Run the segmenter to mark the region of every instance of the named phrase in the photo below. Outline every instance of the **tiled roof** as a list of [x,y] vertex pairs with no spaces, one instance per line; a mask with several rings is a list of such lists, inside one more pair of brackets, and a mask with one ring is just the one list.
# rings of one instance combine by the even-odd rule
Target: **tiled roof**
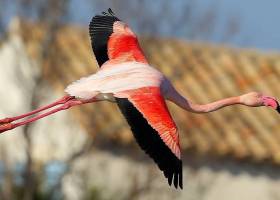
[[[174,39],[146,37],[141,38],[140,42],[151,64],[163,72],[183,95],[196,102],[206,103],[226,97],[239,95],[251,91],[261,91],[266,94],[273,95],[279,98],[280,90],[279,86],[280,80],[280,54],[275,53],[271,54],[263,53],[253,50],[237,49],[221,46],[195,43]],[[266,108],[250,108],[242,106],[234,106],[225,108],[219,111],[207,114],[195,114],[189,113],[169,103],[170,110],[180,130],[182,149],[187,150],[193,150],[200,153],[207,153],[217,155],[225,155],[237,158],[247,158],[257,161],[267,160],[280,164],[280,115],[274,111]],[[98,67],[91,50],[87,28],[68,26],[59,29],[47,51],[47,58],[44,62],[43,69],[44,79],[48,79],[52,86],[63,94],[63,90],[68,84],[77,79],[95,72]],[[85,105],[72,111],[85,129],[91,134],[105,137],[109,140],[131,145],[132,137],[129,127],[115,105],[107,102],[101,102],[94,105]],[[38,59],[38,53],[41,47],[41,40],[44,34],[44,26],[23,23],[20,30],[28,52],[31,57]]]

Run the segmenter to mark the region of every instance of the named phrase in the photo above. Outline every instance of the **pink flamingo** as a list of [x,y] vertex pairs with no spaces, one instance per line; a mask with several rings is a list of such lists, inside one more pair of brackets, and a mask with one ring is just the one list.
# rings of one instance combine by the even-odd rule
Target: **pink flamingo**
[[[280,112],[280,108],[277,101],[274,97],[263,95],[262,93],[252,92],[239,96],[227,98],[204,105],[194,103],[180,95],[165,76],[160,72],[149,65],[138,43],[137,37],[127,25],[119,20],[114,14],[111,9],[101,15],[94,16],[89,26],[89,30],[92,44],[93,51],[100,68],[96,73],[81,79],[73,83],[66,88],[67,95],[51,104],[22,115],[15,117],[7,118],[0,120],[0,132],[10,130],[37,120],[57,112],[68,109],[74,106],[101,101],[108,101],[117,103],[118,106],[128,122],[135,137],[140,146],[157,164],[160,169],[168,180],[169,185],[173,183],[175,187],[183,188],[182,173],[182,165],[178,131],[165,103],[165,99],[170,100],[187,111],[197,113],[206,113],[214,111],[227,106],[238,104],[253,107],[268,106]],[[13,122],[35,114],[53,107],[56,107],[49,111],[19,122],[11,123]]]

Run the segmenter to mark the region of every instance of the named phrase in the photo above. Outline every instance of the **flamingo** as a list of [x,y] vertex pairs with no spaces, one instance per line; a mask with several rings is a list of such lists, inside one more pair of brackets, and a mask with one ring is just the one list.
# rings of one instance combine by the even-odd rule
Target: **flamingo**
[[[227,106],[239,104],[251,107],[267,106],[280,112],[280,107],[278,102],[275,97],[265,95],[258,92],[252,92],[237,96],[223,99],[207,104],[197,104],[183,97],[173,86],[166,76],[149,64],[138,42],[137,37],[127,24],[117,18],[110,8],[108,11],[93,17],[89,25],[89,31],[92,48],[99,66],[97,73],[90,75],[72,83],[65,89],[66,95],[60,99],[48,105],[19,116],[7,118],[0,120],[0,133],[35,121],[55,113],[59,111],[66,110],[74,106],[101,101],[115,102],[126,119],[138,144],[156,163],[167,179],[169,184],[183,189],[183,180],[182,163],[178,129],[172,118],[166,105],[165,100],[169,100],[187,111],[195,113],[207,113],[212,112]],[[42,114],[39,112],[49,110]],[[36,117],[32,115],[39,113]],[[22,121],[14,122],[22,119]]]

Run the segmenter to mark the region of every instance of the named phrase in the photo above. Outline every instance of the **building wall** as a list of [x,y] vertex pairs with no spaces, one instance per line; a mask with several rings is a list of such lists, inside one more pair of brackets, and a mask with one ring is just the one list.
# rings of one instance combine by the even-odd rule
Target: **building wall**
[[137,155],[140,151],[134,156],[129,156],[124,152],[117,151],[116,154],[106,150],[94,150],[93,152],[77,161],[70,172],[63,180],[63,190],[66,195],[66,199],[73,200],[79,200],[85,193],[85,191],[95,191],[94,194],[103,197],[99,199],[141,199],[150,200],[157,199],[200,200],[276,200],[280,199],[280,193],[279,189],[280,183],[279,179],[280,175],[279,170],[276,166],[271,166],[245,162],[238,162],[231,160],[212,159],[193,156],[187,156],[184,160],[184,190],[178,190],[168,186],[167,181],[151,160],[146,157],[142,157],[142,159],[137,159]]

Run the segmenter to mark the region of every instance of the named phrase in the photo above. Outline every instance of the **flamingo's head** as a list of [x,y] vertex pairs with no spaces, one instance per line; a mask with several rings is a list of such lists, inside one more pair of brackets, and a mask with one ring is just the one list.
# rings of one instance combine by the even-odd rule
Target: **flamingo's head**
[[135,36],[135,35],[132,30],[131,30],[127,24],[121,21],[116,21],[115,23],[114,21],[113,28],[113,32],[116,34],[126,35]]
[[252,92],[245,94],[241,96],[240,97],[240,102],[245,105],[254,107],[265,106],[270,107],[274,109],[279,113],[280,113],[280,108],[279,103],[276,99],[275,97],[267,96],[257,92]]
[[279,103],[276,99],[276,98],[268,96],[264,96],[262,97],[263,105],[269,107],[270,107],[274,109],[279,113],[280,113],[280,108]]

